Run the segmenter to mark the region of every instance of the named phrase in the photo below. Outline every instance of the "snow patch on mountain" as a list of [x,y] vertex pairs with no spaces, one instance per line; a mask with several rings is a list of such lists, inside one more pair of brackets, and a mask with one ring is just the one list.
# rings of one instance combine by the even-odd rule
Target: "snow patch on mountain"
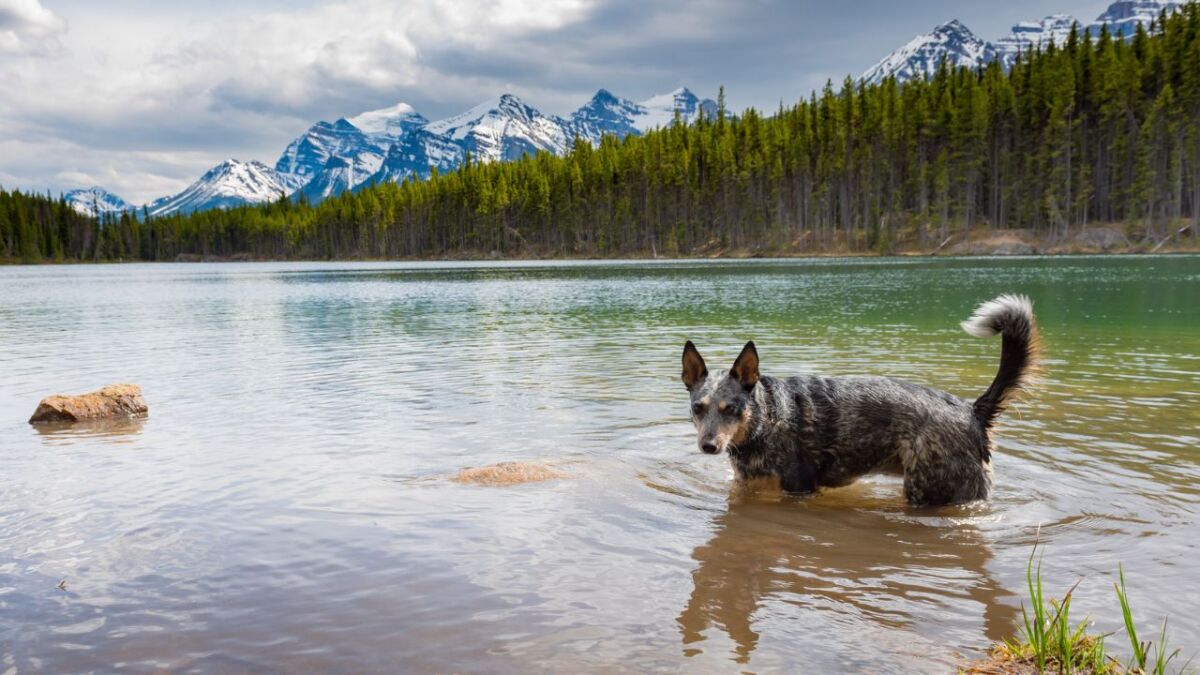
[[415,111],[408,103],[400,102],[393,106],[381,109],[363,112],[346,120],[351,124],[367,134],[399,138],[416,128],[428,124],[428,119]]
[[118,213],[134,209],[135,207],[117,195],[97,186],[88,188],[71,190],[63,195],[67,203],[79,213],[93,217],[109,213]]

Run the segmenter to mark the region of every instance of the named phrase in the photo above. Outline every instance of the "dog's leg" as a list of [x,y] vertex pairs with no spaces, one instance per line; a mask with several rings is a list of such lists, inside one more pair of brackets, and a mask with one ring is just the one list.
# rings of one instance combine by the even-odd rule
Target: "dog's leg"
[[789,493],[804,494],[815,492],[818,486],[818,478],[815,464],[802,454],[798,453],[793,453],[781,468],[780,481],[780,486],[782,490]]
[[982,461],[968,443],[942,437],[920,435],[901,448],[901,457],[904,468],[904,494],[909,503],[920,506],[933,506],[963,503],[987,498],[991,488],[991,468],[989,462]]

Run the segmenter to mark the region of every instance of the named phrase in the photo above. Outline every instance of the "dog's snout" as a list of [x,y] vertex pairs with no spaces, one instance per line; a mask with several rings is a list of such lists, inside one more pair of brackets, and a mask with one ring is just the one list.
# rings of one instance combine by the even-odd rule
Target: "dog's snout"
[[718,451],[716,444],[710,440],[705,440],[701,442],[700,446],[703,452],[710,454],[716,454]]

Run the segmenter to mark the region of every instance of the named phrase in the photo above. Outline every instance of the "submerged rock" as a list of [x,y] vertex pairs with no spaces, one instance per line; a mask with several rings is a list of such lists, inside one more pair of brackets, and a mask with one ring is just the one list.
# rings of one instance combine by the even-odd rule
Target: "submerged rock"
[[148,411],[148,407],[143,397],[139,386],[131,384],[118,384],[108,386],[93,392],[75,396],[53,395],[43,399],[30,419],[29,423],[54,422],[65,422],[145,415]]
[[491,466],[467,468],[454,475],[450,480],[460,483],[493,486],[504,486],[551,480],[567,477],[567,475],[544,464],[533,462],[502,462]]

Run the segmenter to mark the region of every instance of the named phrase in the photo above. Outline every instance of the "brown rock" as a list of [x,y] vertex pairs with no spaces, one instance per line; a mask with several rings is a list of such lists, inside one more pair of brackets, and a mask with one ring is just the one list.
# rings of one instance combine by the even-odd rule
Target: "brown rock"
[[543,464],[528,462],[502,462],[491,466],[467,468],[454,475],[451,480],[459,483],[492,486],[505,486],[525,483],[546,481],[567,477],[563,473]]
[[144,415],[149,411],[139,386],[130,384],[119,384],[105,387],[99,390],[85,394],[74,396],[53,395],[43,399],[30,419],[30,423],[48,422],[69,422],[86,420]]

